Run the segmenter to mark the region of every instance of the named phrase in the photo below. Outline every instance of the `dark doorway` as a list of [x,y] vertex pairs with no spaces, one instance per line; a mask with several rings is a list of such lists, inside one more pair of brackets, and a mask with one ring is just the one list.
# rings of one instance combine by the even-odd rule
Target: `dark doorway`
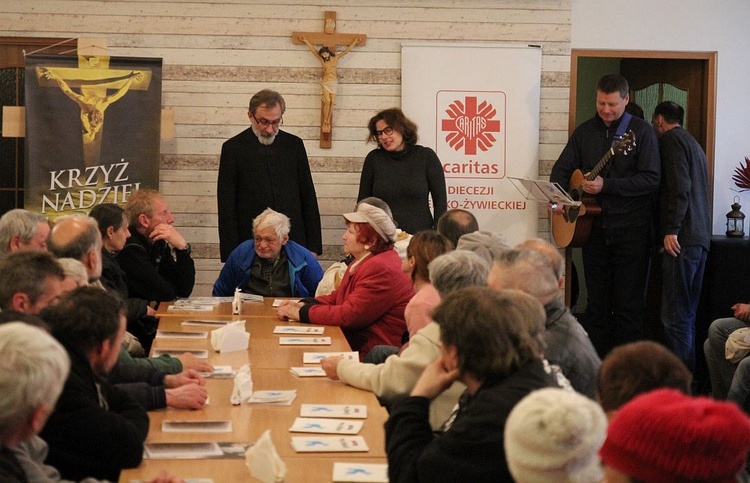
[[[0,105],[5,106],[24,106],[25,53],[43,50],[48,53],[59,53],[75,51],[77,43],[75,39],[35,38],[0,37]],[[24,138],[14,137],[0,137],[0,215],[14,208],[23,208],[24,198]],[[0,109],[0,125],[3,115]]]
[[[664,100],[674,100],[686,109],[685,127],[701,144],[707,154],[710,193],[709,198],[711,205],[713,197],[717,52],[679,52],[592,50],[573,50],[571,54],[571,86],[569,118],[569,135],[579,123],[591,117],[596,112],[595,99],[595,84],[599,77],[608,73],[621,73],[629,82],[632,101],[637,102],[644,110],[645,120],[650,121],[655,105]],[[647,297],[646,330],[648,338],[662,340],[662,329],[659,317],[661,286],[660,264],[655,255]],[[572,273],[574,265],[578,273],[580,294],[577,304],[571,309],[580,314],[585,310],[587,295],[585,291],[585,278],[579,249],[567,248],[566,253],[567,273]],[[698,364],[697,371],[701,373],[705,370],[702,366],[702,345],[709,321],[697,321],[696,334]],[[570,303],[572,277],[566,277],[566,301]],[[703,379],[703,374],[696,373],[696,378]]]

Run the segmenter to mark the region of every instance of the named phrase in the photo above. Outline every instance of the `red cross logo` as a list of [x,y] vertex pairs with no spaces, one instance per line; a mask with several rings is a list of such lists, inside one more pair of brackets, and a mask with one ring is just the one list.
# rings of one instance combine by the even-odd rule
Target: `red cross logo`
[[477,147],[482,151],[487,151],[497,140],[493,133],[500,133],[500,120],[491,120],[497,113],[496,109],[487,101],[483,101],[477,106],[477,96],[466,96],[463,102],[456,100],[452,102],[446,110],[449,119],[442,119],[442,131],[447,132],[446,141],[450,147],[458,151],[463,148],[466,155],[477,155]]

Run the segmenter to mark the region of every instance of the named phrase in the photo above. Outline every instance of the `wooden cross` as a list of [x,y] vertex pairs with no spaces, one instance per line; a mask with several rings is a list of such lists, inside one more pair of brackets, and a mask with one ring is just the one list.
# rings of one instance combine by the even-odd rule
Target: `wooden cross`
[[[293,44],[305,44],[321,63],[323,71],[321,81],[322,94],[321,107],[320,148],[331,148],[333,111],[338,81],[337,72],[337,64],[339,59],[348,54],[354,46],[363,46],[366,42],[366,34],[350,34],[336,33],[336,11],[325,11],[324,32],[293,32]],[[347,46],[345,50],[337,53],[336,48],[341,45]],[[321,45],[320,50],[316,49],[315,45]]]

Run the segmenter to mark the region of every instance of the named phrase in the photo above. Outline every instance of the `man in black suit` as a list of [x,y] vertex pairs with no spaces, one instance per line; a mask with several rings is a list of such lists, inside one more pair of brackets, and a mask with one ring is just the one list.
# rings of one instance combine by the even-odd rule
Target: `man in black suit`
[[251,127],[225,142],[222,147],[217,188],[218,214],[221,260],[225,262],[229,255],[241,242],[252,238],[252,220],[268,207],[291,218],[290,239],[304,246],[313,253],[322,254],[322,243],[320,217],[316,194],[304,145],[301,138],[280,130],[286,103],[280,93],[265,89],[255,94],[250,101],[248,115]]

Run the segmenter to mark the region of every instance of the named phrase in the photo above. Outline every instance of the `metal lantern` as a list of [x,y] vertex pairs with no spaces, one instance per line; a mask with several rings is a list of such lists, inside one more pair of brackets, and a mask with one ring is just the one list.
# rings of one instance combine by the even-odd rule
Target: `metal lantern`
[[739,197],[735,195],[734,202],[731,206],[732,210],[726,215],[727,219],[727,226],[726,237],[737,237],[739,238],[744,237],[744,222],[745,214],[740,211],[741,206],[739,203]]

